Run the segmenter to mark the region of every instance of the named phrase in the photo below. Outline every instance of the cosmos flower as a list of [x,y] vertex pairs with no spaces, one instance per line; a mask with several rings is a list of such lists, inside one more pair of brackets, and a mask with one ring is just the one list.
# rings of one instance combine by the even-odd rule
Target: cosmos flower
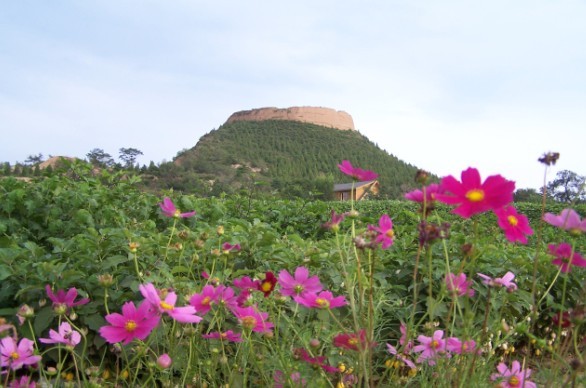
[[578,253],[573,251],[572,246],[567,243],[561,243],[557,245],[553,244],[549,244],[548,247],[550,254],[556,257],[551,263],[560,266],[562,272],[566,273],[570,271],[571,267],[586,267],[586,260]]
[[265,297],[268,297],[270,294],[274,289],[278,281],[278,280],[271,271],[267,271],[265,274],[265,279],[261,281],[258,285],[258,291],[259,289],[263,293]]
[[5,337],[0,340],[0,367],[7,367],[13,370],[17,370],[26,365],[35,365],[41,360],[41,356],[34,355],[34,342],[26,338],[22,338],[18,343],[13,337]]
[[316,293],[322,290],[322,286],[318,277],[316,276],[309,276],[309,270],[304,267],[299,267],[295,270],[295,274],[294,278],[286,269],[279,272],[278,279],[281,294],[285,296],[294,296],[309,292],[312,293]]
[[212,332],[208,334],[203,334],[202,337],[208,339],[218,339],[223,341],[236,342],[242,342],[241,334],[239,333],[235,333],[231,330],[227,330],[226,332]]
[[476,350],[476,342],[473,340],[469,340],[463,341],[456,337],[451,337],[446,340],[446,350],[452,353],[457,354],[474,353]]
[[476,274],[483,279],[483,284],[493,287],[503,287],[507,288],[507,291],[511,292],[517,290],[517,286],[512,280],[516,277],[513,273],[509,271],[501,278],[492,278],[486,275],[480,273]]
[[527,244],[527,235],[532,235],[533,231],[526,216],[518,213],[514,206],[509,205],[499,209],[494,210],[494,212],[497,217],[498,226],[505,232],[505,237],[511,242],[515,242],[517,241],[523,244]]
[[197,323],[203,319],[195,314],[196,310],[193,306],[175,307],[177,296],[175,292],[166,292],[165,299],[161,299],[159,292],[151,282],[145,285],[139,285],[139,289],[141,293],[146,300],[158,314],[166,314],[175,320],[182,323]]
[[232,252],[236,252],[240,251],[241,247],[240,244],[231,244],[227,242],[226,242],[222,244],[222,252],[227,255],[228,254]]
[[386,214],[384,214],[380,217],[378,226],[368,225],[368,230],[374,231],[378,233],[375,239],[375,243],[380,243],[382,248],[383,249],[387,249],[393,244],[394,240],[394,232],[392,228],[393,224],[391,218]]
[[53,303],[53,307],[54,311],[58,314],[64,314],[68,312],[70,308],[77,306],[86,304],[89,302],[89,298],[83,298],[77,301],[74,300],[77,298],[78,293],[76,288],[74,287],[66,291],[59,289],[55,295],[50,286],[51,285],[46,285],[46,293],[49,298]]
[[58,332],[51,329],[49,332],[49,338],[40,338],[39,341],[43,343],[51,344],[55,344],[59,343],[67,346],[74,347],[80,342],[81,338],[81,334],[78,332],[72,329],[71,325],[67,322],[62,322],[59,327]]
[[385,344],[387,345],[387,351],[391,354],[395,356],[398,360],[402,362],[406,365],[411,369],[416,369],[416,365],[410,360],[405,357],[397,351],[397,349],[393,346],[389,344]]
[[372,171],[360,169],[361,168],[353,167],[352,164],[347,160],[343,160],[341,164],[338,165],[339,170],[343,173],[351,177],[357,181],[370,181],[375,179],[379,176]]
[[586,232],[586,218],[582,220],[577,212],[572,209],[563,209],[559,216],[551,213],[546,213],[544,216],[544,220],[548,223],[554,226],[568,231],[573,234],[578,234]]
[[249,330],[256,332],[263,333],[271,333],[274,324],[268,321],[268,313],[259,312],[252,306],[249,307],[237,307],[234,309],[232,311],[238,320],[240,324],[244,329]]
[[457,296],[465,296],[474,297],[475,291],[471,288],[472,282],[471,280],[467,280],[466,274],[461,273],[457,276],[452,273],[446,275],[445,281],[447,289]]
[[421,352],[417,360],[418,364],[426,360],[429,365],[434,365],[436,356],[446,350],[446,342],[443,338],[444,332],[441,330],[436,330],[431,337],[428,337],[423,335],[419,335],[417,339],[420,344],[414,347],[413,351],[417,353]]
[[322,225],[323,228],[330,230],[335,232],[339,230],[339,225],[344,219],[346,215],[345,213],[339,214],[337,214],[332,208],[331,213],[331,217],[330,221],[327,222]]
[[114,313],[106,315],[105,319],[111,325],[107,326],[102,326],[99,330],[101,336],[109,343],[123,342],[123,344],[127,344],[135,339],[144,340],[158,324],[160,319],[160,315],[153,314],[151,304],[145,301],[137,309],[133,302],[126,302],[122,307],[122,314]]
[[[333,345],[337,347],[357,351],[366,347],[367,343],[366,332],[363,328],[357,333],[342,333],[334,336],[333,341]],[[374,342],[372,345],[376,345]]]
[[444,191],[442,187],[438,184],[429,184],[425,189],[425,196],[423,191],[419,189],[414,190],[405,194],[404,198],[411,201],[419,203],[423,203],[425,198],[425,204],[431,205],[436,199],[436,194],[442,194]]
[[520,387],[527,388],[536,388],[536,384],[526,380],[531,376],[532,372],[530,369],[523,370],[519,362],[514,360],[510,369],[503,362],[499,363],[497,367],[498,373],[492,374],[490,379],[493,381],[498,381],[500,388],[516,388]]
[[311,308],[328,309],[345,306],[347,303],[344,296],[334,297],[330,291],[322,291],[318,293],[308,293],[301,295],[294,296],[294,300],[298,303],[306,307]]
[[197,213],[195,211],[187,212],[183,213],[178,209],[176,207],[169,197],[165,197],[162,203],[158,203],[164,215],[168,217],[179,218],[188,218],[193,216]]
[[489,176],[483,183],[477,169],[473,168],[468,168],[461,173],[461,183],[451,175],[443,178],[441,182],[442,187],[446,193],[435,195],[437,201],[451,205],[458,205],[452,212],[464,218],[469,218],[473,215],[487,211],[501,208],[512,202],[515,185],[514,181],[509,181],[498,175]]

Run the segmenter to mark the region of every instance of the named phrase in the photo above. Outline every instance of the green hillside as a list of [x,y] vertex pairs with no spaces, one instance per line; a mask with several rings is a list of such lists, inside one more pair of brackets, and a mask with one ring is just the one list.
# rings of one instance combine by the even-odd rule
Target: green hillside
[[282,197],[306,196],[309,191],[322,193],[318,196],[329,200],[334,183],[346,183],[350,180],[339,172],[337,166],[344,158],[360,168],[373,170],[379,174],[380,198],[398,198],[408,189],[414,187],[414,178],[417,168],[385,152],[357,131],[345,131],[294,121],[269,120],[265,121],[241,121],[224,125],[203,136],[192,149],[181,152],[174,161],[175,168],[168,170],[174,174],[169,185],[177,189],[193,191],[193,183],[206,186],[208,190],[218,193],[253,187],[271,192]]

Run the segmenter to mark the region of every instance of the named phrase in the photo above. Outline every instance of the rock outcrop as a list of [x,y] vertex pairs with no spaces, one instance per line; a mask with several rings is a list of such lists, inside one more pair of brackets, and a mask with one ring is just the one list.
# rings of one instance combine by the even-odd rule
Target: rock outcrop
[[333,109],[320,107],[293,107],[281,109],[273,107],[263,108],[241,111],[232,114],[228,119],[226,123],[227,124],[237,121],[253,121],[276,120],[287,120],[305,122],[322,126],[334,128],[341,130],[355,130],[352,117],[347,113],[343,111],[337,111]]

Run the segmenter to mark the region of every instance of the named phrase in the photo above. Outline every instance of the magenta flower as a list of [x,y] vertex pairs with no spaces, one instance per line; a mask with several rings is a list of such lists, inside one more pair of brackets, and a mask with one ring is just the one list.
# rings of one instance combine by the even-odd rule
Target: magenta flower
[[55,344],[59,343],[73,348],[80,342],[81,338],[81,334],[78,332],[72,329],[71,325],[67,322],[62,322],[59,327],[58,332],[51,329],[49,332],[49,338],[40,338],[39,341],[43,343],[51,344]]
[[34,342],[26,338],[23,338],[17,343],[16,339],[9,337],[5,337],[0,340],[0,367],[7,367],[13,370],[17,370],[26,365],[35,365],[41,360],[41,356],[34,355]]
[[222,251],[224,254],[228,254],[232,252],[236,252],[240,251],[241,247],[240,244],[231,244],[227,242],[226,242],[222,244]]
[[582,220],[580,219],[580,215],[572,209],[563,209],[558,217],[557,215],[550,213],[546,213],[544,216],[544,220],[548,223],[554,226],[568,231],[573,234],[578,234],[586,232],[586,218]]
[[243,276],[245,277],[233,279],[233,283],[234,287],[244,290],[252,291],[254,290],[258,290],[260,284],[260,280],[253,280],[249,277],[247,276]]
[[278,282],[280,285],[280,291],[283,296],[291,296],[300,295],[306,293],[316,293],[322,290],[322,286],[318,277],[319,276],[309,276],[309,270],[304,267],[299,267],[295,270],[295,274],[294,278],[287,270],[280,271],[278,278]]
[[264,297],[268,297],[274,289],[278,281],[278,280],[271,271],[267,271],[265,274],[265,279],[262,280],[258,285],[258,290],[259,290],[264,293]]
[[137,309],[133,302],[126,302],[122,307],[122,314],[116,313],[108,314],[105,318],[111,326],[102,326],[99,330],[101,336],[109,343],[117,343],[122,341],[126,345],[135,339],[144,340],[159,323],[160,316],[152,312],[152,306],[147,302],[143,302]]
[[527,244],[527,235],[532,235],[533,231],[529,224],[528,220],[526,216],[518,213],[514,206],[510,205],[493,211],[497,217],[498,226],[505,232],[505,237],[511,242],[515,242],[517,241],[523,244]]
[[457,296],[462,296],[466,295],[470,297],[474,297],[475,291],[471,287],[473,281],[467,279],[466,275],[463,272],[456,276],[452,273],[446,275],[445,281],[447,289]]
[[10,388],[36,388],[37,384],[33,381],[31,376],[25,375],[21,375],[20,379],[16,379],[12,380],[8,386]]
[[375,243],[381,243],[382,249],[387,249],[393,244],[394,240],[394,232],[392,228],[393,226],[392,220],[390,218],[387,214],[384,214],[380,217],[378,226],[368,225],[368,230],[375,231],[379,234],[375,237]]
[[442,194],[437,193],[435,196],[438,201],[451,205],[458,205],[452,212],[464,218],[468,218],[475,214],[481,213],[486,211],[499,209],[507,205],[512,202],[515,185],[514,181],[509,181],[498,175],[489,176],[483,183],[477,169],[472,168],[468,168],[461,173],[462,183],[451,175],[443,178],[440,184],[446,193]]
[[151,282],[145,285],[139,285],[139,290],[145,299],[158,314],[167,314],[176,321],[183,323],[198,323],[203,319],[195,314],[196,310],[193,306],[175,307],[175,304],[177,300],[177,296],[175,292],[167,292],[165,289],[166,295],[163,301],[158,291]]
[[208,339],[218,339],[223,341],[236,342],[242,342],[242,338],[240,333],[235,333],[231,330],[229,330],[225,332],[212,332],[208,334],[203,334],[202,337]]
[[551,263],[560,266],[560,270],[565,273],[569,272],[571,268],[575,266],[580,267],[586,267],[586,261],[580,254],[576,252],[572,252],[573,250],[571,245],[567,243],[561,243],[557,245],[553,244],[549,244],[548,247],[550,254],[556,257]]
[[473,340],[462,341],[455,337],[449,337],[446,342],[446,350],[452,353],[461,355],[467,353],[474,353],[476,350],[476,342]]
[[215,288],[211,285],[205,285],[203,288],[201,293],[192,295],[189,302],[195,309],[200,315],[204,315],[208,313],[211,308],[211,304],[217,302],[217,296]]
[[414,346],[413,351],[417,353],[421,352],[417,360],[418,364],[426,360],[429,365],[434,365],[436,356],[440,353],[445,351],[446,344],[443,338],[444,332],[441,330],[436,330],[432,336],[430,337],[419,335],[417,339],[421,345]]
[[301,359],[305,362],[311,365],[321,367],[325,371],[329,373],[339,373],[338,369],[326,363],[326,356],[311,356],[306,350],[302,348],[294,349],[294,353],[296,357]]
[[385,344],[387,345],[387,351],[391,354],[395,356],[398,360],[402,362],[406,365],[411,369],[416,369],[416,365],[410,360],[406,358],[401,354],[399,353],[395,347],[389,344]]
[[530,377],[532,373],[531,369],[522,370],[520,363],[517,361],[513,361],[511,370],[508,368],[506,364],[500,363],[497,367],[498,373],[492,374],[490,379],[493,381],[498,381],[499,385],[498,386],[502,388],[516,388],[520,387],[527,388],[536,388],[536,384],[526,380]]
[[414,190],[405,194],[404,198],[408,200],[420,203],[423,203],[425,198],[425,203],[429,205],[436,201],[436,194],[443,194],[444,192],[443,188],[437,184],[431,184],[425,188],[425,196],[423,191],[419,189]]
[[509,271],[501,278],[492,278],[486,275],[480,273],[476,274],[483,279],[482,283],[491,287],[503,287],[507,288],[507,291],[512,292],[517,289],[517,285],[511,281],[516,277],[513,273]]
[[401,321],[400,328],[401,336],[399,340],[400,345],[405,347],[404,350],[406,352],[410,352],[414,345],[412,340],[407,341],[407,329],[406,325],[402,322]]
[[372,171],[360,169],[361,168],[353,167],[352,164],[347,160],[343,160],[341,164],[338,165],[339,170],[343,173],[351,177],[357,181],[370,181],[375,179],[379,176]]
[[273,323],[267,321],[268,317],[268,313],[258,312],[255,307],[249,306],[251,307],[237,307],[232,310],[241,325],[244,329],[249,330],[256,332],[263,333],[267,333],[271,332],[272,328],[275,327]]
[[[334,336],[333,341],[333,345],[337,347],[357,351],[368,347],[367,344],[366,332],[363,328],[357,333],[342,333]],[[376,343],[375,343],[370,344],[375,347]]]
[[164,215],[168,217],[179,218],[186,218],[194,216],[197,213],[194,211],[182,213],[176,207],[169,197],[165,197],[162,203],[158,203]]
[[339,230],[339,225],[344,219],[346,215],[345,213],[340,214],[336,214],[335,210],[332,209],[331,213],[331,217],[330,221],[327,222],[322,225],[323,228],[334,231],[335,232]]
[[220,306],[230,309],[230,310],[238,306],[238,301],[233,288],[224,286],[225,285],[219,285],[215,291],[217,304]]
[[344,306],[348,303],[343,296],[334,297],[330,291],[322,291],[318,293],[308,293],[300,295],[297,295],[293,297],[296,302],[306,307],[311,308],[329,309]]
[[246,307],[254,305],[255,302],[254,297],[251,292],[247,289],[245,289],[241,291],[236,300],[237,304],[237,306],[242,307]]
[[53,302],[53,306],[54,310],[57,314],[64,314],[68,312],[70,308],[77,306],[86,304],[89,302],[89,298],[82,298],[76,302],[75,300],[78,294],[76,287],[71,288],[66,292],[60,288],[55,296],[50,286],[46,284],[46,292],[49,299]]
[[166,353],[164,353],[157,358],[157,365],[162,369],[167,369],[171,366],[172,362],[172,360],[170,356]]

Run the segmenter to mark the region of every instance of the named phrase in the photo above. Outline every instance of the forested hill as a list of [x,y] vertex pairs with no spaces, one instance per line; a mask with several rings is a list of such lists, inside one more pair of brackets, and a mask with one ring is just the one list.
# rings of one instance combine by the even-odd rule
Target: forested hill
[[399,198],[406,190],[415,186],[414,179],[417,168],[400,160],[381,149],[357,131],[344,131],[296,121],[269,120],[265,121],[242,121],[226,124],[202,137],[194,148],[178,154],[173,163],[186,173],[195,173],[200,180],[220,188],[225,192],[261,182],[264,189],[269,189],[282,197],[307,195],[309,191],[322,193],[325,198],[331,195],[333,184],[350,182],[349,178],[342,175],[336,166],[345,158],[360,168],[373,170],[378,173],[382,198]]

